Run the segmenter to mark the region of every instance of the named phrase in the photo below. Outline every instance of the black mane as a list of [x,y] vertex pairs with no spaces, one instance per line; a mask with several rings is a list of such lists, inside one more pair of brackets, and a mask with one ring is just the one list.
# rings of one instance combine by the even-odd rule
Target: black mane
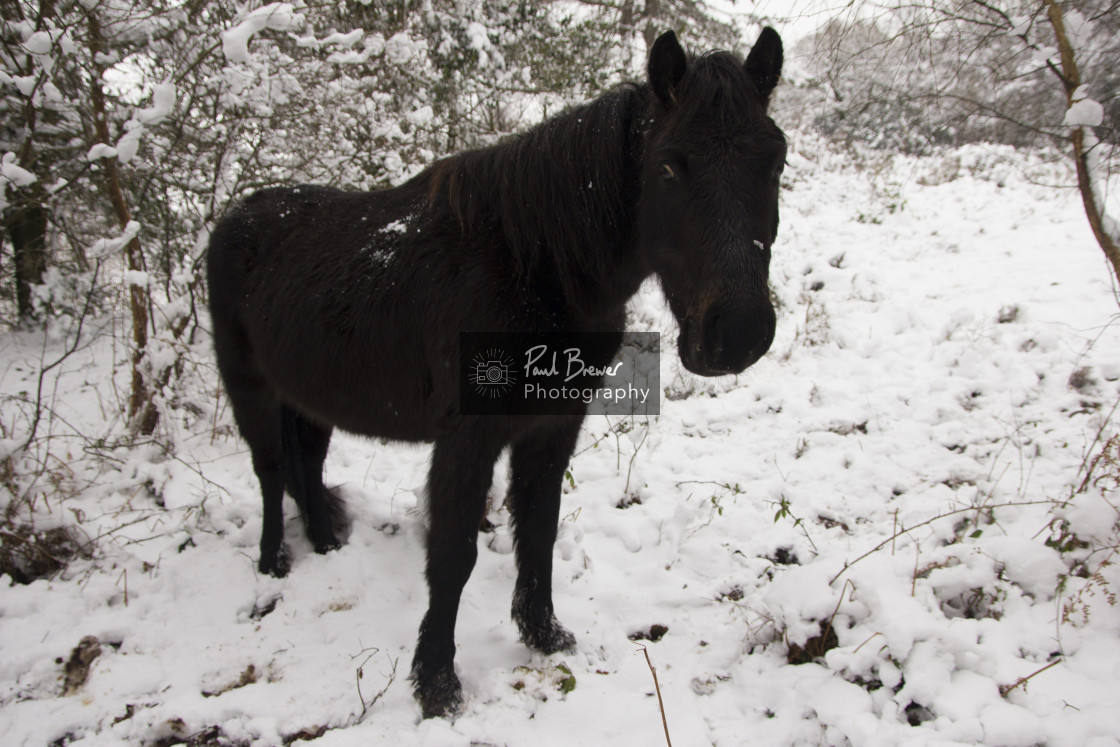
[[560,282],[567,299],[575,299],[577,288],[606,281],[612,267],[612,255],[622,253],[631,245],[634,207],[639,189],[641,133],[649,99],[648,87],[621,85],[591,102],[573,108],[495,146],[461,153],[436,162],[428,171],[429,200],[434,210],[445,203],[465,235],[481,229],[499,230],[509,246],[518,277],[534,283],[544,273]]

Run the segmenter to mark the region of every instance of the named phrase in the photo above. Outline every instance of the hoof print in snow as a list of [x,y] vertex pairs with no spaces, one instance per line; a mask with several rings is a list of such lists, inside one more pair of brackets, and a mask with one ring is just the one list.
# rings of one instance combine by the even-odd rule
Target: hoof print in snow
[[203,747],[211,745],[228,744],[223,737],[221,728],[216,725],[208,726],[196,731],[191,732],[186,722],[181,717],[172,717],[155,730],[157,737],[151,744],[157,747],[166,747],[172,745],[186,745],[190,747]]
[[102,651],[101,644],[97,637],[90,635],[82,638],[79,643],[73,650],[64,668],[64,685],[62,695],[68,695],[73,694],[83,686],[88,678],[91,665],[100,655]]
[[765,557],[776,565],[801,565],[800,560],[792,547],[783,546],[775,549],[773,553]]
[[1084,366],[1075,370],[1070,376],[1067,382],[1070,388],[1082,394],[1087,394],[1096,388],[1098,382],[1092,375],[1090,367]]
[[298,741],[312,741],[318,739],[327,733],[331,727],[323,725],[312,727],[306,727],[292,734],[284,735],[283,740],[284,744],[291,744]]
[[868,431],[868,419],[858,423],[845,422],[832,424],[827,430],[832,433],[842,436],[847,436],[855,434],[860,434],[867,435]]
[[644,640],[652,642],[659,642],[669,630],[667,626],[659,624],[652,624],[648,630],[641,630],[628,635],[629,640],[637,642]]
[[618,509],[626,509],[636,505],[642,505],[641,496],[635,493],[630,493],[623,497],[615,506]]
[[822,621],[820,625],[821,633],[807,640],[804,645],[790,644],[787,654],[787,661],[791,664],[797,665],[814,662],[821,658],[830,650],[839,646],[838,639],[830,621]]
[[542,668],[535,668],[520,666],[514,669],[516,679],[511,683],[511,687],[514,691],[522,693],[542,702],[547,702],[551,696],[558,692],[564,697],[576,689],[576,678],[571,669],[566,663],[559,663],[554,666],[548,665]]
[[847,522],[840,519],[823,514],[819,514],[817,518],[817,522],[827,529],[830,529],[838,527],[845,532],[850,532],[850,528]]
[[259,680],[259,676],[254,665],[250,663],[241,673],[237,679],[214,689],[204,690],[201,693],[203,697],[213,697],[221,695],[227,692],[247,686],[255,683]]
[[694,694],[702,696],[710,695],[715,692],[718,685],[731,680],[731,675],[709,675],[702,677],[694,677],[690,683],[690,688]]
[[927,708],[915,702],[910,702],[904,710],[908,723],[912,726],[918,726],[924,723],[935,719],[935,715]]
[[725,601],[736,602],[740,601],[744,598],[745,594],[741,586],[736,585],[718,595],[718,601]]
[[253,607],[248,616],[250,620],[258,621],[274,611],[278,603],[282,599],[282,595],[277,595],[266,599],[255,602]]

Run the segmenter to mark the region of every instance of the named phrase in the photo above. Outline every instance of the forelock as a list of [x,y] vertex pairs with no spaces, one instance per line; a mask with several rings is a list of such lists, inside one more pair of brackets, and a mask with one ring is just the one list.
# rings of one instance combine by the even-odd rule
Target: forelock
[[760,95],[754,82],[747,73],[741,60],[728,52],[716,51],[691,58],[684,77],[678,88],[676,107],[670,116],[680,126],[707,123],[724,130],[746,127],[752,129],[767,118],[765,98]]

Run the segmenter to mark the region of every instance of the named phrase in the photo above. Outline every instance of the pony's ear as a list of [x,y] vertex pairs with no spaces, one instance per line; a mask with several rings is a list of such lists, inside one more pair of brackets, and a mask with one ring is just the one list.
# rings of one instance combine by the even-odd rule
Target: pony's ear
[[780,36],[773,28],[766,27],[762,31],[754,46],[751,50],[745,62],[746,71],[756,85],[757,89],[764,99],[768,101],[769,97],[779,80],[783,63],[783,48]]
[[673,31],[669,30],[658,37],[651,48],[648,69],[649,81],[654,92],[667,108],[675,104],[677,87],[685,73],[687,65],[686,55]]

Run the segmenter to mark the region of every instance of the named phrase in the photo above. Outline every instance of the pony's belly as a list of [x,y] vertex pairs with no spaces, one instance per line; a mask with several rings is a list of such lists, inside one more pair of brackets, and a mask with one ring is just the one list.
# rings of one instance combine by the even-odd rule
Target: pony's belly
[[342,430],[359,435],[408,442],[431,442],[441,433],[433,424],[419,419],[412,413],[413,417],[407,417],[408,410],[400,410],[384,409],[375,420],[349,416],[345,413],[339,413],[333,424]]
[[330,369],[315,376],[290,376],[274,381],[277,392],[282,400],[319,422],[356,434],[405,441],[430,441],[453,426],[457,401],[446,392],[436,393],[423,370],[390,367],[383,364],[375,367],[359,366],[348,370]]

